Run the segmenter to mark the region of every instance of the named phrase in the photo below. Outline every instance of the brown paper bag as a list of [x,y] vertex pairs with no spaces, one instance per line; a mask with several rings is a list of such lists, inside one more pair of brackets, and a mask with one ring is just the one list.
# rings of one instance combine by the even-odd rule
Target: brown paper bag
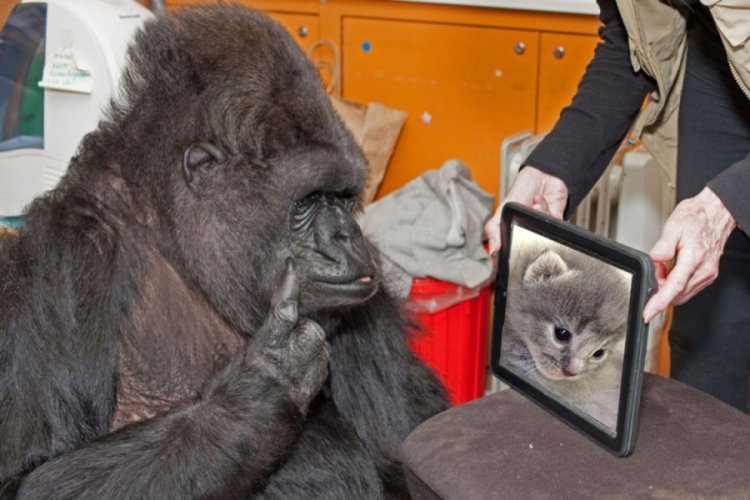
[[[311,46],[308,53],[322,75],[333,105],[362,149],[368,162],[368,179],[362,199],[364,205],[373,200],[386,172],[389,162],[408,113],[374,102],[364,104],[342,99],[340,95],[340,60],[338,48],[330,40],[321,40]],[[329,52],[329,59],[319,55],[325,51]]]

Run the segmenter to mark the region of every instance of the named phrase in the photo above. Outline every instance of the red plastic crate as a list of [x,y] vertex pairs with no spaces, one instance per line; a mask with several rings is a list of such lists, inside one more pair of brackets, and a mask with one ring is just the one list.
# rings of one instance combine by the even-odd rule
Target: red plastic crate
[[[448,390],[452,404],[457,405],[483,396],[485,391],[489,321],[490,286],[480,289],[478,296],[461,301],[444,309],[432,313],[420,312],[415,314],[424,329],[420,332],[416,332],[410,346],[417,355],[436,371]],[[458,285],[428,278],[420,278],[413,281],[410,298],[413,304],[423,303],[442,296],[464,293],[469,294],[469,290]]]

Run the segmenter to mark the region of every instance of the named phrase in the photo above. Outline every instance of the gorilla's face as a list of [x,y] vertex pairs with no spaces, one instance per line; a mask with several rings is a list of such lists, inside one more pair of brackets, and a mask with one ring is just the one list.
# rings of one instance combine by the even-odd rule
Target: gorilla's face
[[256,328],[258,319],[265,317],[267,311],[251,309],[263,303],[259,297],[269,300],[288,257],[294,258],[300,282],[300,309],[305,312],[334,312],[338,308],[352,306],[370,299],[378,290],[378,271],[370,248],[353,216],[363,185],[364,160],[358,151],[343,150],[338,146],[295,147],[267,157],[260,163],[241,153],[208,143],[195,143],[183,154],[183,166],[175,198],[175,229],[185,274],[189,275],[225,318],[248,332]]
[[290,213],[290,225],[291,249],[293,257],[300,262],[298,267],[302,284],[300,300],[306,310],[326,309],[360,303],[372,297],[377,290],[376,268],[366,240],[351,213],[355,206],[355,200],[349,199],[337,193],[315,192],[295,202]]
[[[164,197],[162,220],[170,220],[176,263],[221,315],[240,329],[251,333],[266,316],[266,308],[289,256],[295,259],[300,282],[300,307],[306,311],[331,311],[340,306],[351,306],[371,298],[377,292],[377,273],[373,257],[352,215],[367,178],[364,155],[330,104],[316,69],[280,25],[262,20],[262,27],[239,23],[235,28],[246,35],[233,37],[233,47],[221,47],[194,43],[197,33],[183,33],[190,52],[181,58],[185,95],[178,99],[167,93],[163,98],[174,101],[170,124],[163,125],[165,135],[175,135],[174,160],[168,164],[172,197],[156,191],[154,198]],[[222,61],[221,71],[217,71],[216,61]],[[164,113],[154,116],[163,121]]]

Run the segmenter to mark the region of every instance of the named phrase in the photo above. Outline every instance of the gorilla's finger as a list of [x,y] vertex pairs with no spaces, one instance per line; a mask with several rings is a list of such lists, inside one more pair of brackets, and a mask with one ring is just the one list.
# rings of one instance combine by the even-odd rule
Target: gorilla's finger
[[288,300],[297,301],[299,293],[299,281],[296,270],[296,265],[294,259],[288,256],[285,260],[285,267],[281,277],[281,284],[276,290],[273,295],[272,302],[275,304]]
[[298,319],[299,280],[293,258],[286,258],[286,265],[281,278],[281,283],[272,296],[270,310],[264,323],[253,339],[253,343],[260,345],[277,345],[285,341],[297,323]]
[[281,284],[274,294],[272,299],[273,317],[283,323],[295,325],[298,318],[299,280],[293,258],[287,258]]
[[308,319],[301,319],[298,325],[294,330],[292,335],[294,336],[293,340],[295,348],[298,351],[304,356],[315,357],[321,352],[323,352],[328,343],[325,340],[326,334],[322,327],[317,323]]
[[294,331],[293,340],[292,357],[300,361],[293,367],[294,372],[293,376],[298,382],[294,396],[304,413],[308,404],[320,390],[328,376],[328,368],[331,350],[329,343],[325,340],[325,332],[321,326],[314,321],[302,319]]

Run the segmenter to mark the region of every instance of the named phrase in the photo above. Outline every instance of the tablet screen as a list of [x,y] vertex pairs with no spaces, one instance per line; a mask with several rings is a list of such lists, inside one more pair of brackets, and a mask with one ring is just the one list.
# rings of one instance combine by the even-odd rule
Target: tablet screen
[[504,210],[503,245],[496,288],[495,328],[493,338],[493,372],[614,453],[621,455],[631,452],[644,357],[646,326],[640,317],[649,283],[650,261],[643,255],[563,222],[552,220],[519,207],[511,206]]

